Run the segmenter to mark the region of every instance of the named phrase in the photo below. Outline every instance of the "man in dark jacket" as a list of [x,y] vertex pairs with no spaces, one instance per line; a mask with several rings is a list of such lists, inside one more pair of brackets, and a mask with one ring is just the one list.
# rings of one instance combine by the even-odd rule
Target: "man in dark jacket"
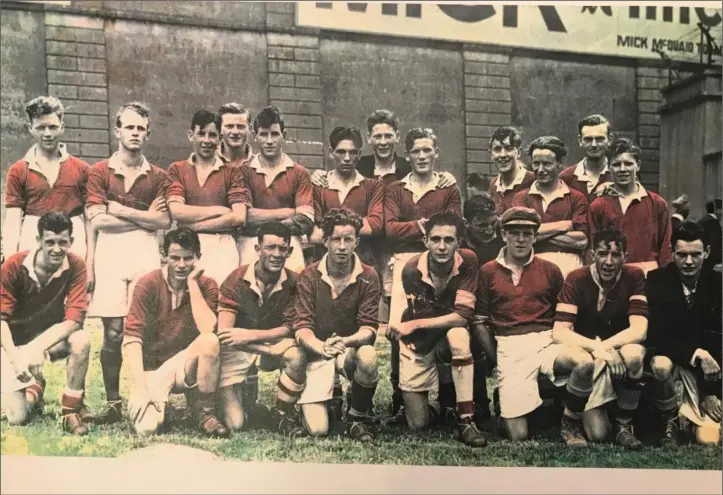
[[678,416],[686,418],[695,425],[698,443],[717,443],[720,438],[721,408],[721,327],[722,323],[721,290],[721,277],[719,273],[703,269],[704,262],[711,252],[704,230],[694,222],[684,222],[672,235],[672,246],[674,262],[665,267],[651,271],[648,275],[646,290],[649,308],[649,329],[648,334],[650,363],[654,377],[654,402],[663,415],[665,428],[661,445],[674,446],[680,442]]
[[704,263],[704,270],[715,269],[720,273],[721,269],[722,258],[723,229],[721,226],[721,211],[723,208],[723,202],[720,198],[706,202],[706,215],[697,222],[705,233],[706,237],[711,249],[710,254]]

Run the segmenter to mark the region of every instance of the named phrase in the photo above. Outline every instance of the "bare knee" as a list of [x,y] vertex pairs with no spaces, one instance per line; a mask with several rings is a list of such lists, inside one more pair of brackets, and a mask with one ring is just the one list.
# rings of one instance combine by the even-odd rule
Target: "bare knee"
[[290,347],[283,355],[282,359],[286,368],[290,368],[296,370],[301,370],[305,369],[307,360],[304,352],[297,346]]
[[509,441],[523,441],[527,439],[529,434],[527,422],[525,418],[516,418],[512,419],[505,419],[505,425]]
[[662,356],[654,356],[651,360],[651,366],[652,372],[655,378],[660,381],[666,381],[672,379],[673,374],[674,366],[672,362],[668,357]]
[[377,369],[377,354],[375,348],[370,345],[364,345],[357,349],[356,357],[357,369],[366,375],[376,375]]
[[406,418],[409,429],[413,431],[417,431],[425,429],[429,426],[429,416],[427,410],[423,413],[419,412],[415,414],[413,410],[407,409],[405,407],[406,414]]
[[219,355],[220,351],[220,344],[217,335],[213,333],[203,333],[196,338],[199,354],[208,357],[215,357]]
[[24,425],[28,422],[29,416],[28,408],[26,403],[22,402],[6,408],[6,416],[9,424],[13,426],[20,426]]
[[636,375],[641,373],[646,350],[641,344],[628,344],[621,347],[619,352],[630,375]]
[[696,438],[696,442],[700,445],[712,445],[714,446],[720,444],[721,438],[721,429],[713,427],[696,427],[695,434]]
[[470,341],[470,335],[468,330],[463,327],[455,327],[447,330],[447,340],[453,357],[458,356],[471,356]]
[[329,431],[329,427],[328,420],[326,421],[318,420],[310,421],[306,418],[305,424],[307,431],[310,436],[315,438],[326,437]]
[[607,412],[603,409],[598,408],[585,412],[583,415],[583,421],[585,432],[589,440],[595,442],[602,442],[608,437],[609,431],[609,422],[607,416]]
[[70,335],[67,340],[70,354],[76,356],[85,356],[89,355],[91,346],[91,339],[87,332],[83,330],[77,330]]
[[150,436],[157,433],[160,424],[154,422],[146,421],[142,421],[144,422],[134,424],[134,429],[135,433],[139,436],[144,437]]
[[123,338],[123,318],[103,318],[104,334],[103,347],[107,349],[110,345],[111,348],[120,346]]
[[224,416],[224,422],[229,429],[233,431],[238,431],[243,428],[245,421],[244,413],[242,404],[237,394],[235,386],[229,386],[227,387],[223,387],[220,391],[220,395]]
[[595,368],[595,362],[591,354],[581,349],[577,349],[571,348],[571,359],[573,366],[572,372],[580,377],[592,380]]

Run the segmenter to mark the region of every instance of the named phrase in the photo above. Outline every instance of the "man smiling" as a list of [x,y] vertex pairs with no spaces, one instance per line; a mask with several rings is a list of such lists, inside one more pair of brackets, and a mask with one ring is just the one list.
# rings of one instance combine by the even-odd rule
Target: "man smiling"
[[498,217],[511,206],[513,198],[517,193],[530,187],[534,179],[534,174],[526,169],[521,161],[521,152],[522,136],[516,128],[504,126],[495,130],[490,139],[489,146],[490,157],[500,173],[490,181],[489,194],[496,203]]

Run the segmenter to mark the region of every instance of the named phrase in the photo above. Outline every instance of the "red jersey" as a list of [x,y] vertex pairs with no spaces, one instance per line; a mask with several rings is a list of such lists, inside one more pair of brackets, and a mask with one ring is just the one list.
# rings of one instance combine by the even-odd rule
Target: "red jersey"
[[518,171],[512,183],[507,186],[503,185],[499,174],[491,180],[488,191],[497,206],[497,212],[498,216],[511,207],[514,196],[519,192],[530,187],[535,180],[534,174],[526,169],[522,164],[518,164]]
[[587,174],[584,167],[584,159],[577,164],[569,167],[565,169],[560,173],[559,178],[571,188],[580,192],[591,202],[596,196],[596,194],[604,185],[612,183],[613,179],[607,165],[603,169],[597,181]]
[[241,203],[249,206],[251,202],[250,194],[244,185],[242,176],[239,168],[230,166],[223,158],[217,156],[215,164],[203,184],[200,183],[197,175],[194,155],[193,154],[186,160],[172,163],[167,170],[169,185],[167,189],[168,202],[173,201],[194,206],[222,206],[230,208],[234,204]]

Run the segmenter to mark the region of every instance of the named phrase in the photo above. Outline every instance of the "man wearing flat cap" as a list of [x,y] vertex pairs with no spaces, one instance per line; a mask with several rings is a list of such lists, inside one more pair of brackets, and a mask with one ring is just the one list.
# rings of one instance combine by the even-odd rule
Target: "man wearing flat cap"
[[534,256],[533,245],[542,220],[535,210],[519,206],[504,211],[500,223],[505,245],[496,259],[482,266],[478,285],[474,334],[482,344],[488,356],[496,356],[501,414],[509,440],[518,441],[528,438],[528,416],[542,404],[538,384],[538,375],[546,376],[557,386],[566,385],[565,408],[561,423],[561,435],[568,447],[585,447],[587,443],[582,432],[582,415],[593,388],[594,361],[592,357],[581,349],[554,344],[552,334],[558,295],[563,285],[563,275],[554,263]]
[[690,213],[690,206],[689,199],[687,194],[683,194],[672,201],[671,205],[674,212],[671,217],[671,224],[673,229],[675,229],[688,219],[687,218]]

